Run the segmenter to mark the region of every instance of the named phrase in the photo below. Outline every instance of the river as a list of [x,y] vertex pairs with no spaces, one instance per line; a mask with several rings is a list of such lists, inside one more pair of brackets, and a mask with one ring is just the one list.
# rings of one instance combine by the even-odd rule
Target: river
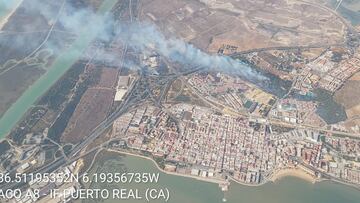
[[[358,203],[360,198],[360,194],[359,190],[340,184],[328,181],[313,184],[294,177],[287,177],[280,180],[275,183],[268,183],[261,186],[254,187],[242,185],[232,182],[228,191],[224,194],[220,189],[217,184],[204,182],[190,178],[183,177],[165,174],[159,171],[152,161],[137,157],[106,153],[97,159],[91,173],[95,171],[98,173],[105,172],[121,172],[125,171],[130,172],[160,173],[159,180],[157,183],[138,184],[133,183],[129,184],[105,184],[107,185],[95,184],[91,185],[91,188],[116,188],[139,189],[140,195],[148,188],[168,188],[170,192],[170,198],[168,202],[173,203],[222,203],[224,196],[228,203],[260,203],[264,202],[269,203],[335,203]],[[123,202],[132,203],[145,202],[145,200],[136,200],[130,199]],[[115,203],[120,200],[108,199],[103,201],[105,203]],[[82,203],[94,203],[100,201],[94,200],[87,200]],[[155,203],[165,201],[150,201]]]
[[[85,27],[78,33],[78,37],[68,50],[64,51],[54,62],[46,73],[24,92],[20,98],[7,110],[0,120],[0,139],[8,135],[15,125],[20,121],[23,116],[42,95],[68,70],[80,57],[91,42],[95,39],[97,34],[96,32],[92,32]],[[116,4],[117,0],[104,0],[97,12],[99,15],[103,15],[112,9],[115,4]]]

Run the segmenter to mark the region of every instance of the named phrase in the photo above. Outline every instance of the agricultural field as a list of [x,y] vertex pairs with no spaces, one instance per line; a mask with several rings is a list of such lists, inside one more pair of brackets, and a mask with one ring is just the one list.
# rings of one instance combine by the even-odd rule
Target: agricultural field
[[345,107],[346,113],[348,117],[347,124],[349,127],[357,125],[360,125],[360,90],[359,91],[360,83],[360,73],[357,73],[345,83],[345,85],[335,94],[335,98],[337,102],[342,104]]
[[115,92],[115,86],[117,78],[117,69],[102,68],[102,73],[97,85],[88,89],[84,94],[81,99],[68,123],[64,133],[61,138],[61,142],[66,143],[72,143],[74,144],[82,140],[82,138],[89,134],[92,130],[95,127],[102,121],[105,119],[109,112],[113,103],[113,100]]
[[345,25],[333,14],[324,9],[315,6],[304,1],[287,1],[283,0],[263,1],[239,0],[237,1],[233,0],[225,2],[212,0],[189,1],[175,0],[170,4],[163,4],[163,0],[145,0],[141,12],[141,17],[146,20],[155,22],[165,34],[166,32],[168,36],[175,36],[185,39],[203,50],[216,53],[221,46],[226,45],[230,45],[235,47],[237,51],[276,46],[303,46],[317,44],[328,44],[341,43],[344,39]]

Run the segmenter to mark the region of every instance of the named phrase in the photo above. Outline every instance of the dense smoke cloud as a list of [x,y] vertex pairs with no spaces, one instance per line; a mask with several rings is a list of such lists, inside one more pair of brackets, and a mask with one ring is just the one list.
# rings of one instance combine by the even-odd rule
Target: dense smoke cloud
[[[66,31],[78,33],[85,29],[89,33],[96,33],[99,39],[109,42],[114,39],[120,40],[131,48],[140,53],[154,51],[174,62],[176,62],[192,67],[201,66],[210,70],[221,71],[232,74],[238,75],[250,81],[255,82],[265,80],[265,77],[256,72],[247,65],[239,61],[226,56],[212,55],[204,52],[192,45],[180,39],[173,37],[168,38],[163,35],[155,25],[149,22],[135,22],[131,23],[127,22],[118,22],[110,14],[102,15],[96,14],[92,9],[84,8],[74,8],[68,3],[60,5],[62,12],[58,15],[59,12],[53,12],[50,7],[34,3],[29,9],[38,9],[41,14],[50,21],[56,20],[58,24],[62,26]],[[96,58],[112,59],[113,60],[119,59],[118,53],[109,53],[105,51],[99,51]]]

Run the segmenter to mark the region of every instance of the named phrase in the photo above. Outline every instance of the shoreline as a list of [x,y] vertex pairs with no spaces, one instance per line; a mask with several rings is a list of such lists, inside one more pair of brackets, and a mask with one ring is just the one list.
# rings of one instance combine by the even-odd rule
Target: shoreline
[[230,176],[228,180],[211,178],[206,178],[198,176],[194,176],[192,175],[166,171],[164,169],[160,168],[156,161],[149,157],[143,155],[137,154],[135,154],[128,152],[121,151],[109,149],[105,149],[105,151],[112,152],[113,152],[126,155],[133,156],[151,161],[159,171],[168,175],[173,175],[181,177],[190,178],[206,182],[219,184],[227,184],[231,181],[244,186],[253,187],[258,187],[264,185],[268,183],[274,183],[284,178],[289,177],[295,177],[304,180],[313,184],[318,183],[322,181],[325,181],[327,179],[321,180],[316,178],[304,171],[300,169],[282,169],[275,172],[270,178],[263,182],[258,184],[253,184],[241,182],[237,180]]
[[274,182],[274,183],[286,177],[295,177],[304,180],[313,184],[314,184],[321,181],[320,180],[314,176],[299,168],[288,168],[284,169],[280,169],[274,172],[274,173],[269,179],[269,181]]
[[229,179],[231,179],[231,181],[235,182],[238,184],[250,187],[256,187],[264,185],[268,183],[275,183],[287,177],[295,177],[297,178],[313,184],[315,184],[320,182],[323,181],[298,168],[287,168],[285,169],[280,169],[274,172],[274,174],[269,178],[262,182],[257,184],[245,183],[235,179],[233,177],[229,176]]
[[258,184],[250,184],[239,181],[230,176],[228,180],[211,178],[206,178],[198,176],[194,176],[192,175],[166,171],[158,166],[157,162],[148,156],[121,151],[109,149],[104,149],[105,151],[117,153],[136,157],[148,160],[152,162],[159,171],[168,175],[172,175],[181,177],[190,178],[210,183],[214,183],[219,185],[222,184],[229,184],[231,181],[244,186],[253,187],[257,187],[262,186],[268,183],[275,183],[287,177],[294,177],[306,181],[306,182],[314,184],[327,181],[348,186],[360,190],[360,187],[353,184],[342,182],[336,181],[336,180],[317,178],[303,170],[299,168],[290,168],[277,170],[270,178],[263,182]]
[[10,11],[0,19],[0,32],[1,32],[4,26],[8,23],[9,19],[16,11],[23,2],[23,0],[17,0],[19,1],[15,2],[13,8],[10,10],[12,11]]

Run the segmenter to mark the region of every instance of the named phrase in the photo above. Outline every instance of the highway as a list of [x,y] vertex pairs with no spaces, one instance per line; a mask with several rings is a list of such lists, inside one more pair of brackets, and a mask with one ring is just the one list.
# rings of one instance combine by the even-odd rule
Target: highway
[[[94,128],[90,135],[73,147],[70,153],[67,157],[61,157],[50,163],[32,172],[33,174],[40,173],[50,173],[55,171],[60,168],[68,165],[72,163],[78,159],[84,156],[84,154],[79,153],[84,149],[96,139],[102,135],[113,123],[117,118],[132,109],[134,109],[139,106],[145,101],[142,99],[142,95],[134,95],[137,91],[140,84],[141,78],[137,78],[132,84],[129,88],[129,92],[125,95],[125,99],[116,110],[109,115],[105,120],[101,122],[98,126]],[[160,99],[157,101],[153,100],[153,102],[161,107],[161,100],[163,99],[171,85],[171,81],[175,80],[176,78],[194,73],[204,69],[203,67],[197,67],[187,71],[169,75],[165,79],[167,82],[164,89],[161,94]],[[12,183],[14,184],[2,185],[3,189],[12,188],[19,188],[27,183]],[[148,90],[141,93],[145,94],[152,91]],[[90,149],[91,150],[85,153],[87,154],[95,149]],[[142,75],[141,77],[146,77],[146,75]]]
[[[314,48],[324,48],[338,46],[344,46],[346,43],[346,36],[345,39],[344,43],[328,44],[318,44],[302,46],[283,46],[269,47],[259,48],[242,51],[236,52],[228,56],[234,57],[241,56],[239,55],[247,54],[255,52],[259,52],[275,50],[298,50]],[[338,3],[337,7],[334,10],[323,5],[317,3],[304,0],[298,0],[299,2],[328,11],[329,12],[338,18],[348,30],[350,33],[359,37],[359,35],[356,29],[345,19],[340,15],[336,11],[342,2],[342,0]]]
[[[137,82],[134,82],[131,90],[126,97],[125,101],[111,114],[93,130],[91,134],[82,141],[75,145],[71,153],[66,157],[61,157],[50,163],[32,172],[33,174],[40,173],[50,173],[55,171],[60,168],[70,164],[76,160],[83,156],[83,155],[79,153],[82,150],[100,136],[104,133],[107,128],[111,126],[114,121],[120,116],[125,113],[131,108],[136,106],[138,103],[135,101],[130,100],[132,96],[132,92],[136,87]],[[27,183],[14,183],[12,184],[4,185],[0,186],[4,189],[13,188],[18,188],[22,186]]]
[[320,44],[316,45],[298,46],[282,46],[270,47],[258,48],[242,51],[236,52],[232,54],[231,54],[227,56],[233,57],[237,57],[246,54],[257,52],[261,52],[275,50],[285,51],[288,50],[300,50],[314,48],[326,48],[336,46],[342,46],[345,44]]
[[[331,13],[339,19],[346,27],[350,33],[355,35],[358,36],[360,36],[359,35],[356,29],[345,19],[340,15],[337,12],[337,11],[323,5],[319,4],[318,3],[304,0],[297,0],[300,2],[325,10]],[[341,2],[339,5],[340,6]]]
[[141,72],[142,76],[144,79],[146,90],[150,95],[151,100],[152,100],[157,107],[161,108],[163,107],[161,103],[165,97],[170,88],[172,84],[177,78],[195,73],[205,69],[204,67],[198,66],[190,69],[186,71],[173,73],[166,75],[162,75],[156,76],[157,81],[155,82],[161,86],[162,86],[160,94],[158,98],[157,99],[155,95],[153,95],[151,89],[151,85],[147,79],[148,79],[148,77],[144,71]]
[[205,69],[205,68],[200,66],[191,69],[184,72],[179,72],[175,74],[167,76],[166,80],[167,80],[165,87],[162,90],[159,98],[157,102],[156,101],[157,106],[161,106],[161,103],[171,86],[173,82],[174,81],[178,78],[184,76],[190,75],[194,73],[198,72]]

